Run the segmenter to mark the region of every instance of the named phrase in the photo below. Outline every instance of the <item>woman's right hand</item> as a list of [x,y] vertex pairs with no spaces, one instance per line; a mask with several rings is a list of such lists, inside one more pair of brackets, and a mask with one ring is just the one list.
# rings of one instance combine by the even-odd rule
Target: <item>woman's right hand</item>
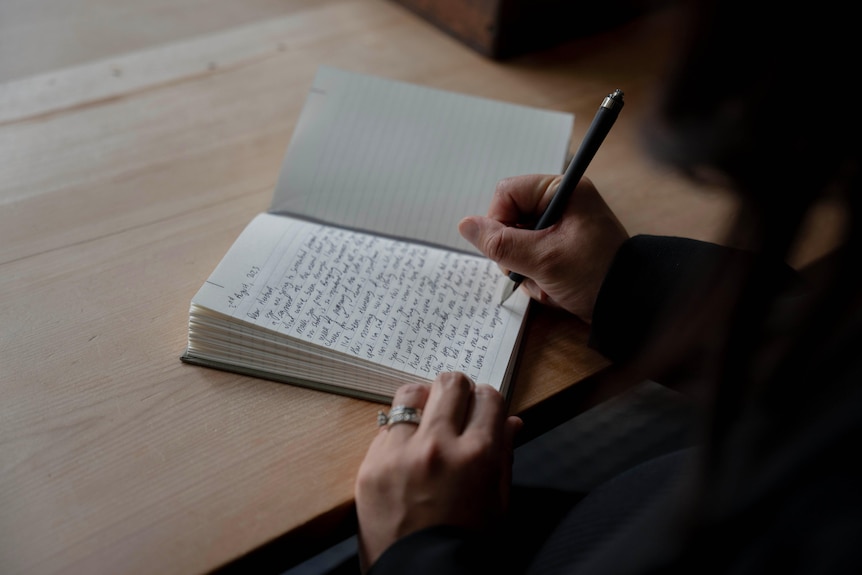
[[589,323],[600,287],[619,247],[629,235],[588,178],[582,178],[571,197],[561,219],[549,227],[538,231],[532,229],[549,203],[561,180],[561,176],[535,174],[513,177],[500,181],[486,216],[467,216],[459,224],[460,234],[501,267],[504,273],[514,271],[526,277],[521,286],[532,298],[542,303],[563,308]]

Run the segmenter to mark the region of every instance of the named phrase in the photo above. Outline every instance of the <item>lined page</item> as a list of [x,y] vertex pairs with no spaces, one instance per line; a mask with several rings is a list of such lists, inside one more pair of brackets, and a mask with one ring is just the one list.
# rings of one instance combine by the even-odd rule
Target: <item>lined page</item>
[[457,233],[457,222],[466,215],[486,214],[497,181],[505,177],[528,173],[560,173],[565,160],[574,119],[573,115],[454,93],[322,66],[318,71],[284,159],[271,211],[291,213],[340,225],[398,237],[410,238],[472,252],[476,250]]
[[[243,338],[243,326],[253,327],[299,349],[305,344],[430,380],[441,371],[462,371],[478,382],[501,388],[526,313],[528,298],[522,291],[500,306],[497,286],[502,277],[496,265],[485,258],[326,226],[287,217],[261,214],[249,224],[193,299],[192,306],[235,318],[234,338]],[[190,329],[189,349],[196,348]]]

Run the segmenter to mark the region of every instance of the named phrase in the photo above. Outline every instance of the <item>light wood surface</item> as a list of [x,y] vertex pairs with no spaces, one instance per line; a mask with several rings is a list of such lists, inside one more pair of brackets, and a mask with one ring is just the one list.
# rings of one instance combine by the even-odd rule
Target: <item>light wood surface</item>
[[[375,430],[375,404],[181,364],[191,297],[253,215],[267,208],[281,160],[317,66],[325,64],[508,101],[576,112],[575,143],[581,139],[602,96],[618,87],[626,91],[627,108],[588,172],[629,231],[719,239],[730,205],[721,195],[692,192],[684,181],[650,164],[639,148],[637,133],[673,22],[664,14],[546,52],[503,63],[488,61],[395,4],[382,0],[150,0],[3,0],[0,7],[0,396],[0,573],[199,573],[214,569],[286,534],[320,532],[349,513],[355,471]],[[606,367],[605,361],[585,347],[586,328],[569,317],[545,310],[537,315],[524,350],[511,409],[519,413]],[[813,241],[799,257],[809,259],[822,251],[822,242]]]

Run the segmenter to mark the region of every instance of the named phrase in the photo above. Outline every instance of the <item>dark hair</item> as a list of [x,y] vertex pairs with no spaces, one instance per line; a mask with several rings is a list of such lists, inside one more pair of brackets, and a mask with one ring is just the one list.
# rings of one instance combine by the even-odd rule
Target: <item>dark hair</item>
[[[771,408],[790,425],[813,397],[841,393],[829,385],[847,385],[836,380],[799,377],[817,365],[853,361],[857,352],[837,354],[840,338],[853,328],[862,282],[856,269],[862,261],[862,193],[860,112],[849,86],[859,68],[858,31],[849,5],[833,0],[810,3],[774,3],[734,0],[710,0],[686,4],[688,23],[677,63],[662,89],[655,112],[644,130],[646,148],[661,161],[676,167],[694,179],[715,178],[735,194],[740,204],[726,243],[760,254],[756,259],[727,261],[709,271],[688,306],[680,309],[674,329],[661,344],[680,353],[691,346],[677,337],[711,329],[713,336],[708,342],[712,370],[705,370],[714,381],[713,437],[721,437],[750,402],[785,402]],[[789,261],[815,210],[828,201],[841,216],[838,246],[821,267],[811,294],[794,302],[782,286],[767,282],[764,261]],[[800,304],[792,313],[776,313],[778,307]]]

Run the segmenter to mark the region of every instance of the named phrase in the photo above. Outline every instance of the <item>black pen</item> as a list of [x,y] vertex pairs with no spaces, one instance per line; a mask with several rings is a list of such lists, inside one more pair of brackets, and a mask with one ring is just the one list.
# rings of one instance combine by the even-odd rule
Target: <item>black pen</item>
[[[560,218],[572,193],[583,176],[586,169],[617,118],[624,104],[622,91],[618,89],[604,98],[577,152],[567,168],[560,184],[550,203],[534,228],[536,230],[547,228]],[[508,274],[507,284],[502,290],[501,304],[505,302],[518,287],[525,277],[512,271]]]

